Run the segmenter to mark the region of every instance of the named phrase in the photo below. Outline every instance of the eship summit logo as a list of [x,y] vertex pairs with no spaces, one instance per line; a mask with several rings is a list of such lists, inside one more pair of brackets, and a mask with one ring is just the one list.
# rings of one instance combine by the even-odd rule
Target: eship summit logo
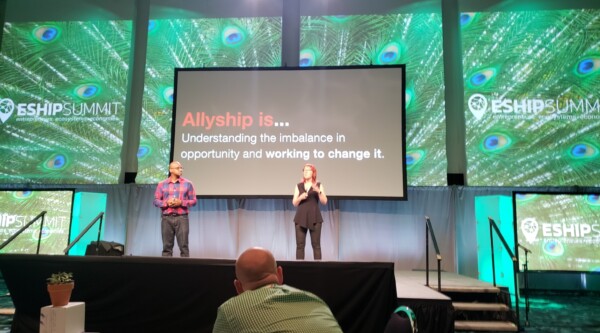
[[467,101],[468,108],[477,121],[490,116],[496,119],[509,119],[516,120],[545,118],[551,120],[583,120],[600,119],[600,99],[596,98],[564,98],[560,97],[552,98],[526,98],[514,99],[505,97],[495,98],[489,98],[482,94],[477,93],[470,96]]
[[9,119],[13,112],[15,107],[14,103],[11,99],[7,98],[6,98],[1,99],[0,97],[0,120],[3,124],[4,123]]
[[15,114],[15,120],[20,122],[27,121],[39,121],[43,119],[51,119],[56,122],[84,121],[117,120],[117,115],[121,113],[123,107],[120,102],[82,102],[78,103],[70,102],[50,102],[52,101],[37,102],[15,103],[11,98],[0,98],[0,125],[5,123]]
[[468,106],[471,112],[475,117],[478,121],[482,118],[486,111],[488,107],[488,103],[487,99],[484,95],[480,94],[473,94],[468,100]]

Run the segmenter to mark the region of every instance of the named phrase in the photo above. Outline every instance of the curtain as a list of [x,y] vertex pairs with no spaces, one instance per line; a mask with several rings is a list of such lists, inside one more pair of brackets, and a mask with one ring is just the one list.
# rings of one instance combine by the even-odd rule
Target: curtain
[[[474,203],[476,196],[502,195],[511,196],[513,191],[525,189],[502,187],[474,187],[450,186],[446,187],[408,187],[406,201],[388,200],[370,200],[330,199],[327,205],[321,207],[324,220],[321,241],[323,261],[394,262],[396,270],[425,269],[425,215],[430,218],[441,253],[443,270],[478,278],[475,208]],[[199,258],[234,259],[248,247],[259,246],[270,249],[278,260],[295,260],[295,238],[293,218],[296,212],[290,198],[237,198],[199,199],[197,205],[190,210],[190,256]],[[125,255],[142,256],[160,256],[162,249],[160,230],[160,209],[153,206],[155,185],[126,184],[122,185],[76,185],[74,191],[108,193],[107,207],[103,224],[105,240],[125,244]],[[527,188],[526,191],[573,191],[582,189],[547,188]],[[434,247],[429,237],[430,268],[436,269]],[[30,185],[28,189],[60,189],[65,187],[43,185]],[[306,260],[312,260],[313,255],[308,234],[306,245]],[[3,190],[12,190],[22,189],[20,185],[2,185]]]

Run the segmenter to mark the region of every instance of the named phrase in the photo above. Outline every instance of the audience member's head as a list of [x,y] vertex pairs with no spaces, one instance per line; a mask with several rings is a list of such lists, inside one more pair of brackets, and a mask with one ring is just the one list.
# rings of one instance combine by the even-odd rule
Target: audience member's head
[[331,310],[325,302],[316,295],[306,291],[283,284],[283,277],[282,268],[278,266],[271,251],[261,248],[255,247],[246,250],[238,258],[235,265],[236,278],[234,282],[238,295],[227,300],[217,309],[217,317],[213,326],[213,333],[270,332],[300,332],[343,333]]
[[283,284],[283,272],[281,266],[278,266],[272,253],[264,248],[254,247],[243,252],[238,258],[235,265],[236,277],[234,284],[239,295],[248,290],[253,290],[271,284]]

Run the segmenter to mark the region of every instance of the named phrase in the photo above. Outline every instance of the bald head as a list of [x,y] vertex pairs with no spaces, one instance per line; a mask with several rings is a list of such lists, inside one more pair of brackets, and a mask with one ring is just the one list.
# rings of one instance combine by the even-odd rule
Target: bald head
[[253,290],[269,284],[275,283],[279,284],[283,283],[283,280],[281,267],[277,267],[277,265],[273,255],[270,251],[262,248],[255,247],[247,250],[242,253],[237,260],[235,265],[236,275],[237,278],[235,284],[239,294],[240,293],[246,290]]

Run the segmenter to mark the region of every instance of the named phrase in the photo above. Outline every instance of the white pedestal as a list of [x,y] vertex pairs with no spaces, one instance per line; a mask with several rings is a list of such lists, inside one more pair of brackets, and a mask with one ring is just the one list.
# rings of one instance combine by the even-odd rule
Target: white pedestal
[[84,327],[85,325],[85,302],[70,302],[68,305],[59,307],[46,306],[41,308],[40,321],[40,333],[81,333],[85,331]]

